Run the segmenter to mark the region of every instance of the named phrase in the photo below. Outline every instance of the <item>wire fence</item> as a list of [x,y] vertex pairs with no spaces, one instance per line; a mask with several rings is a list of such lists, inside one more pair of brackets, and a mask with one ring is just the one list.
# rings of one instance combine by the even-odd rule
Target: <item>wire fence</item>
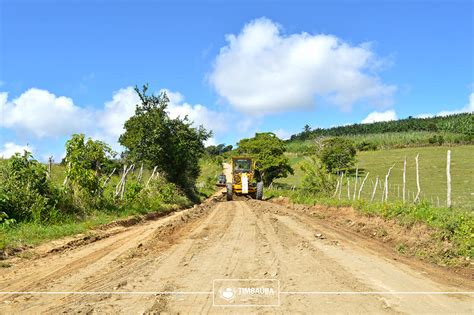
[[[453,207],[474,210],[474,154],[466,156],[455,155],[452,159],[451,150],[437,152],[436,159],[425,152],[407,157],[400,156],[392,158],[373,159],[370,164],[364,163],[355,169],[338,176],[336,186],[331,197],[342,200],[362,200],[376,202],[388,202],[403,201],[407,203],[427,202],[436,207]],[[284,189],[297,190],[301,188],[300,184],[301,180],[295,181],[293,180],[291,184],[277,183],[271,185],[269,189]]]

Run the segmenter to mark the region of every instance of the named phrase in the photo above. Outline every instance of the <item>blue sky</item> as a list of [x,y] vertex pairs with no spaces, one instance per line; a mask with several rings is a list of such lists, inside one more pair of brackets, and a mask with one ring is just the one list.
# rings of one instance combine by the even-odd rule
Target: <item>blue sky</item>
[[152,91],[168,90],[171,96],[170,115],[189,115],[194,121],[214,130],[214,142],[231,144],[258,131],[273,131],[284,137],[301,130],[306,123],[317,128],[351,123],[473,110],[474,56],[474,6],[472,1],[160,1],[18,1],[0,0],[0,155],[6,156],[28,144],[38,158],[43,159],[50,154],[58,158],[64,153],[64,141],[74,132],[83,132],[90,136],[107,141],[118,150],[117,140],[123,121],[132,113],[136,99],[130,87],[148,82]]

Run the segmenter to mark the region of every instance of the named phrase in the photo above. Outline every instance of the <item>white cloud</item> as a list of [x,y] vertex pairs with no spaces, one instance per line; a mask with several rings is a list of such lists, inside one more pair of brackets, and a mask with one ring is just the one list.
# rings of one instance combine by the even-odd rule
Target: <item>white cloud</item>
[[455,110],[449,111],[442,111],[435,115],[438,116],[444,116],[462,113],[469,112],[474,112],[474,92],[472,92],[469,97],[469,102],[463,108]]
[[423,114],[416,115],[415,117],[420,118],[428,118],[436,116],[445,116],[462,113],[474,113],[474,92],[472,92],[469,96],[469,102],[463,107],[459,109],[451,110],[447,110],[441,111],[436,114],[427,113]]
[[371,113],[363,120],[362,121],[363,124],[368,123],[396,120],[397,118],[396,112],[393,110],[388,110],[383,112],[379,112],[375,111]]
[[[112,100],[105,103],[104,109],[99,115],[99,124],[101,129],[96,137],[108,142],[116,142],[121,134],[124,132],[123,125],[130,117],[134,115],[136,106],[141,101],[132,87],[128,87],[119,90],[113,94]],[[200,104],[190,104],[184,101],[184,96],[178,92],[174,92],[164,89],[159,92],[165,91],[170,99],[170,102],[167,109],[170,116],[174,118],[179,117],[184,118],[186,115],[193,122],[195,126],[203,125],[207,129],[219,132],[227,129],[227,123],[225,114],[213,111],[209,109],[205,106]]]
[[91,123],[91,113],[83,108],[77,106],[73,103],[72,99],[64,96],[57,96],[45,90],[35,88],[31,88],[10,102],[8,102],[8,95],[6,92],[0,93],[0,109],[4,115],[0,123],[5,127],[14,129],[14,130],[33,134],[38,137],[54,137],[68,135],[74,132],[84,131]]
[[[0,126],[31,135],[38,138],[66,136],[76,132],[91,134],[94,138],[103,140],[109,143],[116,149],[120,149],[117,143],[119,137],[124,131],[123,126],[126,120],[134,114],[136,105],[141,101],[132,87],[126,87],[113,93],[112,99],[106,102],[103,108],[93,111],[75,105],[72,99],[64,96],[57,96],[49,91],[35,88],[29,89],[13,100],[9,101],[7,92],[0,92],[0,110],[2,114]],[[186,116],[197,126],[203,124],[206,129],[218,132],[227,130],[227,115],[209,109],[203,105],[184,102],[184,96],[178,92],[173,92],[166,90],[170,99],[168,110],[171,117]]]
[[283,140],[287,140],[291,137],[292,133],[286,130],[280,128],[272,132],[277,136],[277,137]]
[[466,106],[466,110],[469,112],[474,112],[474,92],[472,92],[469,97],[469,102]]
[[99,115],[99,125],[103,134],[107,137],[117,141],[119,136],[124,132],[123,125],[130,117],[134,115],[136,106],[140,101],[139,97],[132,87],[127,87],[114,92],[112,99],[104,104],[104,110]]
[[219,132],[226,131],[228,128],[229,115],[225,113],[214,111],[209,109],[205,106],[200,104],[190,104],[184,101],[185,99],[181,93],[177,92],[173,92],[166,89],[163,89],[167,94],[170,100],[170,102],[167,109],[170,117],[174,118],[178,117],[183,118],[187,116],[189,120],[193,122],[195,126],[203,125],[207,130],[211,130],[214,132]]
[[352,46],[331,35],[313,35],[306,33],[283,35],[279,26],[267,18],[261,18],[248,23],[238,35],[226,35],[227,46],[223,47],[216,58],[209,80],[219,95],[240,111],[256,114],[262,114],[313,106],[315,96],[325,96],[343,109],[348,109],[357,101],[365,100],[375,105],[386,106],[392,104],[392,96],[396,89],[395,86],[383,84],[373,72],[381,62],[374,54],[367,43],[356,46]]
[[204,142],[204,144],[206,147],[208,146],[215,145],[213,146],[217,145],[217,142],[215,138],[213,137],[210,138]]
[[419,114],[414,117],[416,118],[430,118],[434,116],[433,114],[425,113],[421,113],[423,114]]
[[[20,138],[27,139],[30,143],[41,138],[55,138],[63,136],[69,137],[73,133],[84,133],[109,144],[114,150],[119,152],[124,149],[118,144],[118,137],[124,132],[123,125],[135,113],[136,105],[141,101],[132,87],[127,87],[114,92],[111,99],[101,106],[93,110],[74,105],[73,99],[63,96],[57,96],[47,90],[35,89],[29,89],[13,100],[8,100],[8,92],[0,92],[0,126],[20,133]],[[170,99],[168,110],[171,117],[183,117],[187,116],[194,126],[202,125],[208,130],[214,131],[214,137],[208,140],[207,145],[217,143],[216,137],[230,130],[238,132],[239,127],[246,132],[251,126],[255,119],[247,119],[233,112],[219,112],[211,109],[201,104],[193,104],[186,102],[184,96],[180,93],[167,90],[161,90],[167,92]],[[49,149],[39,152],[41,156],[45,156]],[[227,124],[233,122],[232,127]],[[240,126],[235,129],[234,125]]]
[[0,150],[0,157],[3,158],[7,159],[14,155],[16,153],[24,153],[25,150],[31,152],[33,151],[33,149],[27,145],[24,146],[16,144],[12,142],[6,142]]

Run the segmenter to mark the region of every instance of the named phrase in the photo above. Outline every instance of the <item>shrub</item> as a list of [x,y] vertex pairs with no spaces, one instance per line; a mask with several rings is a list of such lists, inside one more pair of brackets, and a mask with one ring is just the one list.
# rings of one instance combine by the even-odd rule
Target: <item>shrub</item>
[[0,168],[0,207],[0,213],[4,213],[2,220],[13,219],[17,221],[44,221],[55,217],[56,206],[60,201],[60,194],[50,183],[47,179],[46,170],[45,166],[35,160],[28,151],[23,155],[17,154],[10,158],[7,163],[3,164]]
[[84,134],[74,134],[66,144],[66,153],[65,162],[67,165],[67,189],[73,194],[75,202],[84,210],[90,210],[98,206],[101,201],[102,192],[100,182],[103,168],[111,164],[109,157],[113,157],[114,153],[108,145],[100,141],[95,141],[90,138],[86,141]]
[[431,144],[435,144],[442,145],[444,142],[445,141],[443,136],[441,135],[434,135],[428,139],[428,142]]
[[305,174],[302,180],[302,188],[303,190],[312,194],[317,194],[329,197],[334,190],[335,186],[335,181],[333,176],[329,173],[325,167],[316,157],[312,157],[309,161],[304,162],[301,167],[302,171],[306,173]]
[[145,187],[140,184],[135,182],[127,185],[126,198],[120,206],[120,209],[142,213],[159,210],[165,205],[177,204],[180,205],[185,204],[189,201],[181,189],[180,190],[176,184],[168,182],[165,178],[161,177],[150,182],[148,187]]
[[377,144],[364,140],[360,142],[356,145],[356,147],[358,151],[374,151],[378,149]]

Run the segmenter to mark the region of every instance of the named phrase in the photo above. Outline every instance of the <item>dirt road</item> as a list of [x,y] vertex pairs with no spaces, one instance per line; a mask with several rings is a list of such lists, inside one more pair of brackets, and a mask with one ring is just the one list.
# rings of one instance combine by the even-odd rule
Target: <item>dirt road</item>
[[[125,313],[129,314],[154,313],[240,313],[244,312],[273,313],[376,313],[473,313],[474,294],[467,294],[472,288],[472,279],[466,279],[464,284],[448,285],[419,270],[379,253],[377,245],[324,224],[319,220],[277,204],[250,200],[240,200],[229,202],[214,200],[194,208],[178,212],[166,217],[127,227],[119,226],[100,232],[96,236],[40,247],[35,252],[38,257],[20,258],[13,261],[13,267],[0,269],[0,292],[18,292],[0,295],[0,313]],[[223,301],[234,307],[216,306],[213,284],[214,279],[276,279],[280,285],[275,297],[279,298],[279,306],[237,306],[228,300]],[[431,292],[451,292],[464,291],[458,294],[440,294]]]

